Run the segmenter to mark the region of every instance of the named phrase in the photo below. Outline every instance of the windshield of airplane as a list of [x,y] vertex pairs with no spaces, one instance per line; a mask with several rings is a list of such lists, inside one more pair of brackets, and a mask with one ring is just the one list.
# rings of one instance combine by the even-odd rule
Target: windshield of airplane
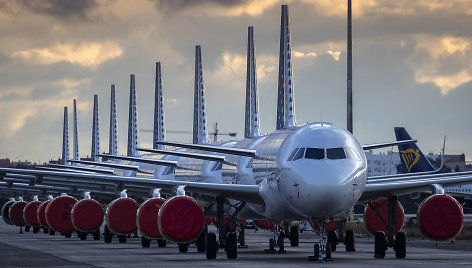
[[343,148],[331,148],[326,150],[327,152],[327,158],[330,159],[336,160],[337,159],[345,159],[346,157],[345,153]]
[[325,158],[325,150],[321,148],[307,148],[306,151],[305,158],[309,159],[313,159],[320,160]]
[[286,161],[295,161],[303,158],[317,160],[321,160],[326,159],[333,160],[346,159],[346,158],[358,161],[361,161],[358,155],[353,148],[349,147],[340,147],[338,148],[330,148],[326,149],[322,148],[295,148]]

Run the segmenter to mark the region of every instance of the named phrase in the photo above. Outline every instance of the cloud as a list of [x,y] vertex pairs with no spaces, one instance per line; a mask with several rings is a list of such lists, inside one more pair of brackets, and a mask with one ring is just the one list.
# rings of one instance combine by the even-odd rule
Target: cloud
[[0,100],[8,98],[25,97],[30,95],[32,91],[32,88],[28,88],[24,87],[24,88],[17,87],[15,88],[11,88],[3,90],[1,90],[0,95]]
[[219,0],[157,0],[155,5],[157,9],[162,9],[168,12],[180,12],[186,10],[193,10],[197,9],[201,12],[193,13],[198,15],[203,13],[215,16],[241,16],[243,15],[258,16],[268,9],[280,4],[280,0],[223,0],[225,1]]
[[94,68],[104,62],[121,56],[124,50],[116,43],[109,41],[103,42],[92,42],[79,44],[61,43],[48,48],[38,48],[26,50],[16,51],[11,54],[12,57],[19,58],[33,64],[46,65],[53,64],[59,62],[68,62],[74,64],[78,64],[87,67]]
[[58,18],[64,20],[69,20],[73,18],[82,19],[87,19],[87,12],[97,6],[97,2],[94,0],[82,0],[78,1],[64,0],[16,0],[15,2],[21,6],[34,13],[39,14],[45,15]]
[[292,53],[293,56],[297,58],[310,57],[314,57],[318,56],[317,53],[313,52],[308,52],[304,53],[306,52],[296,51],[294,50]]
[[432,83],[440,88],[442,94],[446,95],[452,90],[472,80],[472,63],[469,61],[472,56],[472,39],[463,37],[451,36],[436,36],[422,35],[413,36],[416,44],[414,54],[409,60],[415,72],[415,80],[419,83]]

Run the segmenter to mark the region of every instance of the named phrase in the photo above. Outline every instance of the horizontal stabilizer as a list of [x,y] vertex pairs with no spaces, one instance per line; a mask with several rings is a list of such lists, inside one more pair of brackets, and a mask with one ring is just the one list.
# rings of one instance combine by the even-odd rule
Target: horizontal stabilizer
[[392,142],[382,143],[374,144],[362,145],[363,150],[367,150],[383,148],[388,147],[396,146],[406,144],[416,143],[417,141],[418,140],[410,139],[408,140],[404,140]]
[[156,143],[158,144],[170,146],[185,148],[197,150],[213,152],[218,153],[234,155],[248,157],[255,157],[256,153],[256,150],[245,149],[235,148],[231,148],[220,146],[209,145],[197,144],[190,144],[182,143],[168,142],[160,141]]
[[76,163],[90,165],[101,166],[119,169],[126,170],[132,170],[136,171],[140,168],[138,166],[121,164],[110,163],[102,162],[89,161],[81,160],[67,160],[72,163]]
[[140,157],[124,156],[117,156],[106,154],[100,154],[97,156],[104,157],[111,159],[117,159],[129,161],[134,162],[138,162],[148,164],[156,165],[169,166],[176,167],[177,163],[176,161],[172,161],[155,159],[144,158]]

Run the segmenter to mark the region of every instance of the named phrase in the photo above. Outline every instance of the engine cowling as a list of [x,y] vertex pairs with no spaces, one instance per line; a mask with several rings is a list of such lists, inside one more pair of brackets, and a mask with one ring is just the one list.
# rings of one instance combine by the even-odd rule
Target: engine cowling
[[38,221],[42,227],[49,228],[49,226],[46,219],[46,215],[45,213],[47,206],[50,201],[51,200],[47,200],[47,201],[42,202],[38,208],[37,215]]
[[24,220],[26,224],[35,227],[39,227],[40,225],[37,216],[38,209],[41,204],[41,202],[39,201],[31,201],[33,202],[29,202],[24,208],[23,214],[24,216]]
[[197,239],[203,229],[204,223],[204,213],[202,209],[195,199],[185,196],[176,196],[166,201],[159,210],[158,221],[160,233],[168,240],[176,242],[191,242]]
[[106,222],[109,229],[114,233],[122,235],[134,233],[137,229],[136,218],[137,212],[139,205],[134,199],[126,197],[116,199],[109,204],[106,210]]
[[274,224],[273,222],[266,219],[260,219],[256,220],[253,220],[255,225],[260,229],[267,230],[273,230],[274,226]]
[[463,225],[463,209],[459,202],[451,196],[443,194],[438,194],[434,195],[431,195],[422,202],[418,210],[417,217],[420,230],[424,236],[436,241],[447,240],[454,238],[460,233]]
[[158,223],[158,214],[161,206],[166,200],[162,198],[156,198],[152,198],[147,200],[141,204],[137,212],[136,221],[138,228],[140,231],[141,235],[151,239],[162,238],[162,236],[159,230]]
[[5,223],[10,224],[8,225],[13,225],[13,223],[10,218],[9,215],[9,208],[17,201],[9,201],[5,203],[2,208],[2,217]]
[[76,199],[70,196],[65,195],[61,196],[55,198],[48,203],[45,212],[45,217],[48,225],[54,230],[61,233],[65,234],[72,233],[75,229],[72,223],[71,216],[71,211],[73,207],[77,201]]
[[[388,221],[388,205],[389,201],[388,198],[383,198],[381,199],[375,200],[365,207],[364,214],[364,223],[367,229],[370,233],[375,235],[376,232],[381,231],[388,235],[387,227],[385,223]],[[393,230],[394,233],[392,235],[396,234],[403,226],[404,222],[404,210],[400,202],[396,201],[396,217],[395,224]],[[379,215],[382,217],[380,219]]]
[[85,232],[91,232],[99,229],[102,224],[104,217],[104,212],[102,207],[99,202],[93,199],[82,199],[75,204],[72,209],[71,214],[71,218],[73,226],[78,230]]
[[27,204],[27,202],[23,201],[18,201],[9,207],[9,217],[11,221],[14,225],[19,226],[21,227],[26,225],[25,220],[24,222],[23,212],[24,208]]

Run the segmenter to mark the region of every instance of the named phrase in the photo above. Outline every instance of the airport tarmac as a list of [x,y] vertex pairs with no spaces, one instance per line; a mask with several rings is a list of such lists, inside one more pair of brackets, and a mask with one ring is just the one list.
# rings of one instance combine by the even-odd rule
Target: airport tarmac
[[356,252],[346,253],[342,245],[338,245],[338,251],[333,253],[334,261],[322,263],[309,262],[307,258],[312,253],[313,241],[317,238],[313,232],[305,232],[300,235],[300,246],[295,248],[291,247],[286,243],[287,254],[263,254],[272,233],[263,231],[247,230],[246,237],[247,249],[238,249],[238,258],[234,260],[228,260],[224,251],[220,250],[216,260],[206,260],[204,253],[197,253],[195,246],[191,245],[188,253],[179,253],[176,243],[168,243],[167,248],[157,248],[157,242],[153,241],[150,248],[142,248],[139,238],[128,238],[127,243],[120,244],[115,237],[111,244],[105,244],[103,240],[95,241],[90,238],[84,241],[79,240],[75,234],[70,239],[60,235],[51,236],[42,232],[35,234],[28,232],[19,235],[19,227],[9,226],[2,222],[0,226],[0,267],[188,267],[302,267],[416,267],[449,267],[453,265],[457,267],[472,267],[472,241],[458,241],[454,244],[447,242],[441,242],[436,246],[434,242],[417,239],[409,240],[406,259],[395,259],[393,250],[388,250],[385,259],[373,259],[373,237],[356,238]]

